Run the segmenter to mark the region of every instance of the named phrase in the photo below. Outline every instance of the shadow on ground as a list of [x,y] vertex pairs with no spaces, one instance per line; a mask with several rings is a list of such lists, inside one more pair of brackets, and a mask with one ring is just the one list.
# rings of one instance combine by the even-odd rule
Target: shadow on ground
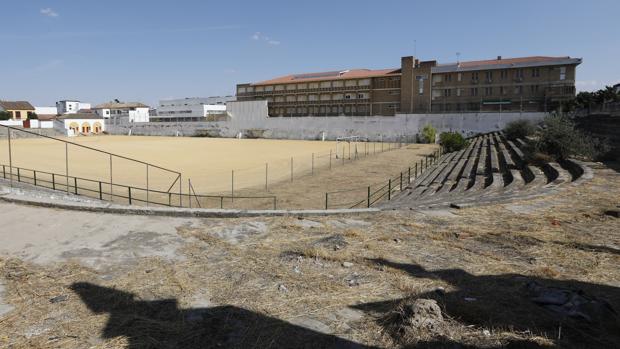
[[[405,271],[413,277],[442,280],[453,286],[456,291],[448,292],[432,291],[417,295],[416,298],[427,298],[436,300],[444,313],[464,325],[521,333],[528,333],[553,339],[558,347],[567,348],[620,348],[620,321],[616,310],[620,304],[620,288],[571,280],[558,280],[512,274],[476,276],[461,269],[453,269],[429,271],[418,265],[397,263],[382,259],[372,259],[371,262]],[[379,314],[386,314],[403,300],[363,304],[355,307],[364,311]],[[416,347],[441,348],[470,348],[447,340],[429,343],[416,343]],[[517,348],[542,348],[537,343],[517,340],[502,347]],[[385,325],[385,330],[398,340],[399,333],[390,333],[389,323],[379,321]]]
[[71,287],[80,297],[90,310],[98,314],[109,313],[109,319],[101,337],[108,339],[123,336],[129,339],[129,349],[148,348],[371,348],[331,335],[317,332],[247,310],[231,306],[190,309],[179,309],[176,299],[170,299],[151,301],[137,301],[134,294],[110,288],[103,287],[88,283],[75,283]]

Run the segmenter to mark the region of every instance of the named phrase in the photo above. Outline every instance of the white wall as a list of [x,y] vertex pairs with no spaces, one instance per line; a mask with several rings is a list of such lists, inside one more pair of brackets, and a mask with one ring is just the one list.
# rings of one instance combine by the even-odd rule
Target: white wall
[[35,113],[39,115],[56,115],[57,113],[57,107],[35,107]]
[[134,110],[130,110],[128,113],[129,118],[129,122],[140,123],[145,122],[149,122],[149,108],[137,108]]
[[338,137],[357,135],[374,140],[398,140],[415,141],[416,136],[426,124],[432,124],[439,132],[450,131],[458,132],[466,136],[500,130],[509,122],[517,119],[540,120],[544,117],[545,113],[482,113],[456,114],[399,114],[393,117],[373,116],[306,117],[267,117],[267,101],[251,101],[249,102],[230,102],[227,107],[230,117],[229,121],[173,123],[124,124],[110,125],[108,131],[113,134],[127,134],[130,128],[133,135],[178,135],[193,136],[207,133],[211,136],[234,137],[239,133],[252,137],[283,139],[323,139],[334,139]]

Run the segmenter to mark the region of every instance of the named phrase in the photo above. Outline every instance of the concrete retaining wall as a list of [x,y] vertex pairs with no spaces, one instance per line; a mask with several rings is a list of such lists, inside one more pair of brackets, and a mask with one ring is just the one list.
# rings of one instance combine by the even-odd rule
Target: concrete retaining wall
[[303,139],[312,140],[327,139],[332,140],[338,137],[357,135],[374,140],[400,140],[415,141],[415,137],[426,124],[432,124],[439,132],[448,131],[459,132],[466,136],[500,130],[510,121],[521,119],[536,121],[542,120],[544,113],[497,113],[435,114],[398,114],[393,117],[368,116],[308,117],[267,117],[267,105],[265,101],[255,102],[231,102],[227,104],[230,119],[226,121],[207,122],[157,123],[107,125],[107,131],[112,134],[129,134],[131,129],[131,135],[172,136],[236,137],[241,133],[243,137],[254,138],[293,139]]

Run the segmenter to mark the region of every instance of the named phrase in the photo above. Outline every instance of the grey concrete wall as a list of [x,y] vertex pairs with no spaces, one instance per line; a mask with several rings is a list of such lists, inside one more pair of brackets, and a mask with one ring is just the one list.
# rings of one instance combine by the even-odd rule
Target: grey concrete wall
[[234,137],[241,133],[244,138],[305,139],[314,140],[326,138],[332,140],[338,137],[357,135],[374,140],[402,140],[415,141],[415,137],[425,125],[431,124],[440,132],[448,131],[459,132],[466,136],[500,130],[510,121],[521,119],[539,121],[544,117],[545,113],[470,113],[436,114],[398,114],[393,117],[370,116],[308,117],[267,117],[267,101],[257,101],[253,102],[230,102],[227,106],[230,117],[229,121],[170,123],[156,123],[107,125],[107,131],[112,134],[129,134],[130,130],[132,135],[185,136]]

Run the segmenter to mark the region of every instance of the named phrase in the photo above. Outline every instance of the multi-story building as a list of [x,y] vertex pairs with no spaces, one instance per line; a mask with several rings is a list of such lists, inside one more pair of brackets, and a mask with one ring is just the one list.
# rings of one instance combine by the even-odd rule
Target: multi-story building
[[149,106],[143,104],[138,102],[121,102],[115,99],[115,101],[98,105],[93,108],[96,114],[106,119],[115,119],[115,121],[142,122],[149,122]]
[[398,113],[522,111],[547,111],[557,106],[560,102],[573,97],[575,93],[575,70],[582,60],[568,57],[546,57],[536,56],[529,57],[475,61],[439,65],[436,61],[420,61],[412,57],[402,57],[401,68],[378,70],[359,69],[307,74],[290,75],[262,82],[237,85],[237,97],[238,101],[257,100],[268,100],[269,116],[285,116],[392,115]]
[[85,103],[75,100],[62,100],[57,102],[56,103],[56,111],[57,115],[74,114],[81,110],[86,110],[91,109],[91,103]]
[[160,100],[157,112],[157,116],[152,116],[150,121],[169,122],[206,121],[210,116],[223,115],[226,111],[226,103],[237,99],[233,96],[214,96],[216,97],[198,98],[188,98],[164,100]]

